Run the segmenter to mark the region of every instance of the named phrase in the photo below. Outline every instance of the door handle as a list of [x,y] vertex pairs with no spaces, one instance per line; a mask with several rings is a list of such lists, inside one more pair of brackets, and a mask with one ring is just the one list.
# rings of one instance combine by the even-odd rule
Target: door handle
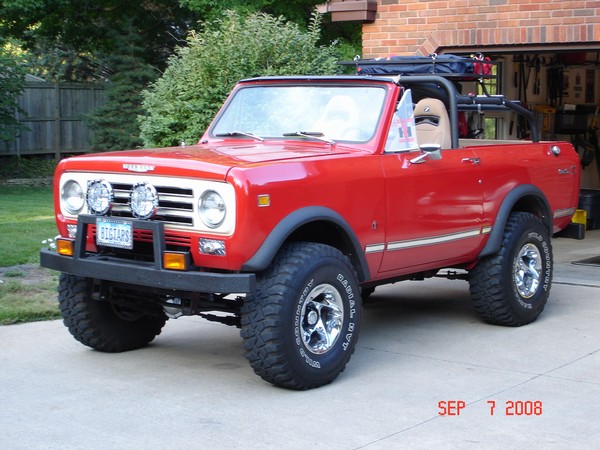
[[460,161],[463,163],[470,163],[476,165],[480,164],[480,159],[477,157],[467,157],[469,158],[464,158]]

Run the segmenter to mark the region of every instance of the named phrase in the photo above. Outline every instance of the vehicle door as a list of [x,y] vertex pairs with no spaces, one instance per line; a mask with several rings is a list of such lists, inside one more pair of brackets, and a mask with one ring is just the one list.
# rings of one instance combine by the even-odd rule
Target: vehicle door
[[380,272],[385,272],[386,276],[400,275],[433,268],[445,267],[474,259],[483,245],[484,236],[489,232],[489,224],[483,223],[482,182],[480,162],[473,151],[468,149],[444,149],[427,155],[420,149],[430,142],[419,142],[419,134],[412,118],[412,98],[403,105],[407,91],[400,103],[392,123],[382,162],[385,179],[386,202],[385,247]]

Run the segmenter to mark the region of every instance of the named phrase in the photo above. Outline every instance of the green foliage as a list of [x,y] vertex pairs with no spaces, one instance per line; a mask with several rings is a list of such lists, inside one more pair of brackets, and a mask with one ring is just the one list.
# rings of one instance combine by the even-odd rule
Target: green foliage
[[45,320],[60,317],[56,301],[57,273],[39,267],[39,251],[43,246],[42,241],[57,235],[53,211],[52,188],[22,187],[0,186],[0,321],[1,325],[38,320]]
[[18,58],[7,53],[0,46],[0,141],[9,141],[13,140],[18,132],[23,128],[17,120],[15,114],[18,109],[18,97],[23,90],[25,83],[25,74]]
[[335,45],[319,46],[321,16],[313,15],[308,31],[303,31],[298,25],[263,13],[254,13],[244,17],[230,10],[222,19],[207,23],[200,32],[191,34],[188,40],[188,46],[179,48],[169,62],[169,66],[162,77],[153,84],[150,89],[144,92],[144,107],[149,115],[140,117],[142,138],[146,146],[167,146],[197,142],[231,89],[239,79],[266,75],[331,74],[338,71]]
[[97,151],[120,150],[140,147],[142,143],[140,136],[140,128],[136,117],[143,113],[141,106],[142,100],[141,92],[150,82],[156,78],[155,71],[135,58],[127,57],[121,57],[115,72],[106,88],[107,102],[92,114],[88,116],[86,121],[92,132],[91,145],[92,149]]
[[98,54],[122,54],[122,40],[118,37],[127,35],[131,42],[145,49],[141,56],[145,63],[164,68],[168,57],[186,34],[189,24],[196,20],[196,14],[180,6],[179,0],[126,1],[118,0],[2,0],[0,4],[0,39],[18,39],[21,46],[29,52],[28,61],[38,75],[53,81],[90,81],[101,76],[103,68],[98,65]]
[[53,208],[53,196],[51,187],[18,187],[0,186],[0,267],[12,266],[17,264],[34,263],[39,263],[39,251],[42,246],[42,241],[49,238],[53,238],[57,234]]
[[57,164],[56,160],[43,158],[37,155],[20,157],[16,156],[0,156],[0,179],[25,178],[36,179],[52,177]]
[[203,15],[206,20],[212,20],[223,16],[226,11],[235,11],[241,15],[245,15],[258,12],[262,12],[275,16],[283,16],[292,21],[305,26],[317,4],[324,3],[324,0],[289,0],[285,1],[275,0],[180,0],[181,5],[191,10]]
[[[122,54],[122,43],[118,35],[128,35],[132,43],[145,49],[141,56],[144,62],[163,71],[175,47],[182,44],[190,26],[200,19],[207,22],[223,17],[226,10],[235,10],[241,15],[257,12],[264,12],[277,17],[283,16],[305,28],[310,22],[311,13],[322,0],[153,0],[146,1],[98,0],[0,0],[0,41],[10,39],[26,51],[26,62],[30,73],[40,76],[49,81],[92,81],[103,79],[105,69],[101,63],[99,54]],[[361,23],[331,22],[326,15],[321,43],[328,43],[334,40],[351,43],[356,49],[360,49]]]
[[88,125],[92,131],[91,145],[93,149],[101,151],[129,149],[141,146],[140,130],[137,118],[142,112],[142,92],[150,82],[156,79],[157,71],[143,61],[140,55],[144,49],[134,46],[134,40],[128,38],[132,33],[119,37],[123,42],[121,46],[121,54],[115,54],[108,57],[104,60],[104,65],[112,70],[106,87],[106,103],[86,118]]
[[40,77],[49,82],[94,82],[102,79],[102,67],[97,56],[68,47],[58,42],[49,41],[44,39],[39,41],[37,45],[26,53],[26,67],[30,74]]

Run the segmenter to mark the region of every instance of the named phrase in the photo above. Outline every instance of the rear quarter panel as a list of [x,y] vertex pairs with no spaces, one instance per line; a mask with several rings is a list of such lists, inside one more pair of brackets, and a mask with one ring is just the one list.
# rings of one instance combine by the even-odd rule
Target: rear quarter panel
[[[494,224],[500,207],[509,192],[520,185],[530,184],[540,189],[544,194],[550,208],[550,212],[553,217],[552,228],[554,234],[568,225],[577,206],[580,184],[579,160],[576,152],[570,143],[562,142],[537,142],[478,146],[472,148],[480,159],[483,171],[484,217]],[[552,147],[558,147],[561,152],[557,155],[552,152]]]

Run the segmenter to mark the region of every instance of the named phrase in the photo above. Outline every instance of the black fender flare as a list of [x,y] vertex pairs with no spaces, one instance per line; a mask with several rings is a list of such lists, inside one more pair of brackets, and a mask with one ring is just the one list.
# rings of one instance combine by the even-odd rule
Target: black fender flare
[[539,202],[542,212],[542,221],[547,228],[550,236],[552,235],[552,213],[549,204],[543,192],[536,186],[528,184],[518,186],[509,192],[504,199],[500,207],[489,238],[486,244],[480,253],[479,258],[491,255],[499,251],[502,243],[505,228],[510,214],[513,210],[518,201],[525,197],[530,196],[536,198]]
[[302,208],[291,213],[282,219],[266,238],[263,243],[253,256],[242,265],[242,271],[254,272],[258,272],[267,268],[283,244],[291,234],[302,226],[309,223],[317,221],[323,221],[330,222],[342,229],[346,236],[348,241],[352,247],[352,255],[349,257],[355,266],[360,282],[371,278],[365,256],[360,243],[353,230],[346,220],[338,213],[329,208],[321,206],[310,206]]

